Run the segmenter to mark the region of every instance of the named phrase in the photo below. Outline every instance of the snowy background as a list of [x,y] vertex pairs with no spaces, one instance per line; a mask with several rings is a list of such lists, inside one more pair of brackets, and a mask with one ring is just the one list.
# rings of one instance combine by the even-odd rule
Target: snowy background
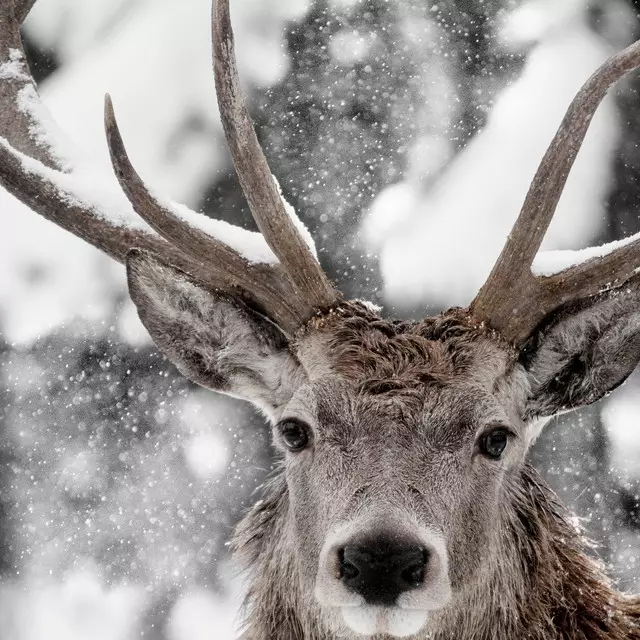
[[[0,431],[0,639],[5,640],[125,640],[142,637],[157,640],[231,640],[240,586],[224,544],[272,464],[266,428],[251,407],[191,386],[154,350],[127,297],[122,267],[30,212],[0,189]],[[467,304],[485,277],[518,210],[532,174],[571,97],[586,77],[611,53],[640,36],[639,7],[628,0],[232,0],[240,72],[272,169],[317,241],[324,267],[347,295],[373,299],[401,316],[424,315],[454,304]],[[223,141],[210,70],[209,0],[39,0],[24,26],[27,51],[43,97],[58,123],[88,157],[109,168],[102,126],[102,98],[109,90],[134,164],[154,189],[207,214],[253,229]],[[531,456],[560,495],[580,516],[621,587],[640,590],[640,377],[636,377],[600,405],[551,423]],[[545,249],[574,249],[640,232],[640,78],[631,76],[601,105],[545,243]]]

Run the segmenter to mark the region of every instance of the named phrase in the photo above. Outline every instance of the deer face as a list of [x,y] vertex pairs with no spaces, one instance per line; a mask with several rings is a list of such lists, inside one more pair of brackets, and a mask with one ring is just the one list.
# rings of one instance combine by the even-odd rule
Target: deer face
[[[300,391],[304,409],[295,396],[274,429],[275,441],[285,454],[285,470],[290,501],[290,522],[303,588],[314,595],[331,624],[365,634],[386,632],[399,637],[418,631],[432,614],[448,606],[453,596],[477,582],[500,548],[495,524],[500,518],[501,501],[508,499],[504,479],[522,463],[526,435],[504,409],[499,397],[470,380],[444,387],[436,385],[414,393],[397,389],[375,394],[363,393],[352,382],[325,378]],[[305,448],[290,447],[291,426],[307,432]]]
[[398,637],[411,635],[487,584],[503,558],[505,541],[527,449],[536,436],[541,422],[558,412],[595,401],[626,378],[640,360],[640,296],[636,287],[603,295],[553,315],[520,351],[472,323],[459,309],[415,324],[387,322],[359,303],[345,303],[309,324],[291,340],[270,322],[231,297],[209,292],[185,275],[148,254],[134,253],[129,260],[129,286],[141,318],[156,342],[187,377],[205,386],[249,399],[264,410],[273,424],[274,442],[283,455],[288,505],[283,524],[287,558],[297,589],[316,610],[322,624],[343,636],[386,634]]
[[[130,293],[153,340],[188,378],[203,386],[250,400],[270,417],[285,461],[287,512],[283,514],[285,554],[302,606],[315,608],[315,622],[338,630],[340,638],[360,634],[402,636],[412,634],[477,590],[501,561],[505,521],[515,500],[526,451],[537,432],[535,425],[558,412],[593,402],[624,381],[640,360],[640,239],[624,244],[548,276],[536,276],[531,269],[594,111],[610,85],[640,64],[640,42],[615,55],[588,80],[571,105],[536,174],[515,225],[492,272],[466,312],[458,310],[413,325],[388,323],[359,303],[346,303],[324,274],[308,239],[283,201],[253,129],[237,76],[228,0],[213,0],[213,53],[217,95],[223,127],[244,194],[265,242],[257,253],[232,246],[191,224],[192,217],[158,202],[130,163],[108,98],[105,112],[107,140],[116,177],[133,207],[155,233],[112,222],[99,201],[84,202],[52,177],[68,154],[50,145],[59,135],[45,136],[49,120],[39,121],[41,109],[21,109],[23,90],[33,97],[34,86],[21,51],[19,27],[34,1],[0,3],[0,63],[12,71],[3,81],[0,157],[0,183],[28,206],[127,265]],[[241,230],[222,234],[235,242]]]
[[384,633],[399,637],[414,634],[458,595],[478,585],[500,553],[499,523],[504,502],[509,500],[509,478],[521,467],[531,435],[521,417],[525,391],[513,366],[513,353],[455,320],[394,326],[372,316],[339,318],[298,341],[297,354],[303,367],[311,371],[308,381],[295,391],[274,427],[274,441],[283,454],[290,505],[290,533],[303,590],[314,595],[327,624],[336,631],[372,635]]

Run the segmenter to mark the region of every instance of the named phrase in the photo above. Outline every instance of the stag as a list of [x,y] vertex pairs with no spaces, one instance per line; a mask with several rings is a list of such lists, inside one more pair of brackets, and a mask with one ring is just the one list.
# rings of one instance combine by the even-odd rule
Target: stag
[[76,169],[56,145],[57,135],[42,109],[20,45],[19,26],[34,0],[5,0],[0,6],[0,184],[27,206],[126,265],[130,295],[155,343],[186,377],[205,387],[251,401],[268,416],[283,463],[265,494],[240,524],[233,544],[249,576],[242,636],[245,640],[353,640],[360,637],[453,640],[605,640],[640,639],[640,598],[618,593],[593,556],[571,518],[526,459],[526,452],[546,421],[556,414],[593,403],[624,382],[640,361],[640,239],[599,251],[599,255],[548,276],[534,275],[531,268],[595,109],[613,83],[640,64],[640,42],[611,58],[589,79],[573,101],[534,178],[521,211],[490,276],[468,308],[455,308],[415,323],[385,319],[373,305],[343,298],[322,271],[310,242],[282,198],[258,142],[238,80],[227,0],[213,0],[213,31],[215,82],[222,122],[241,185],[266,245],[260,262],[152,195],[129,161],[108,97],[105,111],[106,133],[113,167],[120,186],[146,227],[120,226],[103,215],[100,202],[85,202],[68,187]]

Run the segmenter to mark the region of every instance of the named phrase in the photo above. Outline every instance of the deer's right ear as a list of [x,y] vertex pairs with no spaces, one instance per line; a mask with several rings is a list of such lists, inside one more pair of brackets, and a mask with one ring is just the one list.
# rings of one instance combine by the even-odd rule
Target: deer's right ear
[[138,311],[139,317],[157,346],[186,377],[199,385],[251,401],[273,419],[277,419],[280,410],[288,402],[296,388],[305,381],[306,375],[295,357],[290,351],[286,337],[274,324],[232,296],[208,290],[183,272],[163,262],[156,256],[146,251],[131,250],[127,258],[127,268],[129,291]]

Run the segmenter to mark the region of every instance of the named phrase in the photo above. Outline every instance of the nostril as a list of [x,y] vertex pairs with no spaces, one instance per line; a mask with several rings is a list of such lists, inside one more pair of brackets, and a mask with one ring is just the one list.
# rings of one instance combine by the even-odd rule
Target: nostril
[[425,572],[425,565],[421,563],[419,564],[415,564],[408,567],[402,571],[401,576],[402,580],[408,585],[412,587],[418,587],[424,582]]
[[424,582],[425,576],[425,571],[429,558],[429,554],[427,550],[423,549],[419,552],[421,557],[418,559],[414,559],[414,561],[401,571],[401,578],[405,583],[411,587],[418,587]]
[[338,553],[339,559],[339,578],[347,582],[353,580],[358,577],[360,573],[359,569],[352,563],[345,559],[345,553],[344,549],[340,549]]
[[338,566],[338,579],[351,590],[363,596],[367,603],[390,606],[395,604],[398,597],[403,592],[418,588],[425,582],[429,557],[429,552],[421,546],[387,537],[359,539],[337,551]]

